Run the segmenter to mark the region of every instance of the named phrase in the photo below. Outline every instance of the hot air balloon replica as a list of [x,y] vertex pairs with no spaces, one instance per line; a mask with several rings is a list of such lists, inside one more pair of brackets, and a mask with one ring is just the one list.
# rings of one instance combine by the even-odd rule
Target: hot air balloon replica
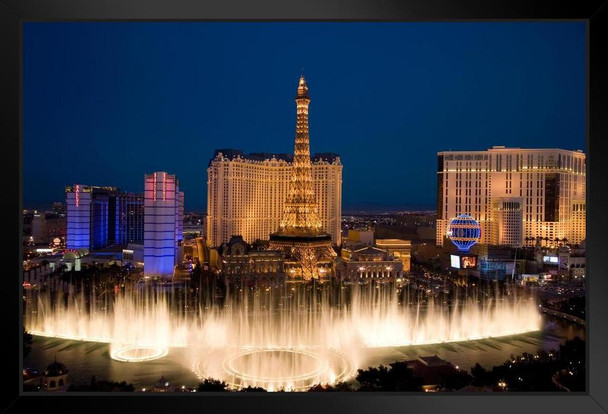
[[479,241],[481,234],[481,228],[478,222],[469,215],[465,214],[461,214],[452,220],[449,225],[447,234],[452,243],[457,246],[459,252],[468,253],[471,247]]
[[475,269],[477,266],[477,257],[474,255],[469,255],[470,248],[479,241],[481,234],[481,228],[478,222],[469,215],[465,214],[461,214],[452,220],[448,227],[447,235],[451,241],[458,249],[459,253],[451,256],[451,263],[453,268],[462,269]]

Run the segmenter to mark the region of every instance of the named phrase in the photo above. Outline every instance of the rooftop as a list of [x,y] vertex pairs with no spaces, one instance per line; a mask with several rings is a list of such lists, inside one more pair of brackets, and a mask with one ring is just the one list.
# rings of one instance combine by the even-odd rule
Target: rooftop
[[65,365],[59,362],[55,361],[48,366],[43,374],[47,377],[54,377],[66,374],[69,372]]
[[446,361],[442,359],[435,354],[436,355],[430,356],[422,356],[418,358],[426,365],[429,366],[445,366],[450,364]]
[[407,245],[411,245],[411,241],[410,240],[398,239],[376,239],[376,244],[380,246],[394,246]]
[[[271,161],[273,158],[278,161],[284,161],[288,163],[293,163],[293,154],[283,153],[254,152],[248,154],[239,149],[226,148],[224,149],[216,149],[210,163],[221,154],[225,158],[231,161],[236,159],[240,159],[260,162]],[[333,163],[341,158],[338,153],[324,152],[322,153],[316,153],[311,156],[311,162],[322,162]]]
[[497,145],[492,147],[485,150],[451,150],[440,151],[436,154],[440,155],[451,154],[481,154],[491,152],[514,151],[512,150],[521,151],[535,152],[540,151],[555,151],[575,153],[585,155],[585,154],[581,149],[572,150],[561,148],[531,148],[509,147]]

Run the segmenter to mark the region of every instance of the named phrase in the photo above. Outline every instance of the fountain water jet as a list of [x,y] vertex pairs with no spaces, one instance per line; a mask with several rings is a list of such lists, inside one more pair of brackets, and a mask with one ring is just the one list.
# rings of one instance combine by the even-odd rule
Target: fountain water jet
[[224,380],[234,389],[250,386],[259,386],[267,389],[304,390],[317,383],[332,383],[353,377],[366,348],[389,347],[461,341],[517,334],[541,329],[541,317],[534,299],[514,296],[465,297],[449,306],[441,301],[404,301],[395,286],[325,286],[288,284],[274,289],[238,289],[234,292],[228,291],[222,303],[198,303],[187,308],[179,304],[169,295],[144,289],[118,293],[112,299],[103,299],[72,293],[66,298],[51,298],[49,294],[32,295],[27,301],[25,325],[32,334],[110,343],[111,358],[121,361],[147,361],[165,356],[174,347],[185,348],[189,365],[199,377],[210,377]]

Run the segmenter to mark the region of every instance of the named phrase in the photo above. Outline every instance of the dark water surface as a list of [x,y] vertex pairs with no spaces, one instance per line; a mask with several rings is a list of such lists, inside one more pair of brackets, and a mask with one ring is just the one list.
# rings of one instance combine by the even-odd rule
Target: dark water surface
[[[121,362],[110,359],[108,344],[50,338],[35,336],[30,354],[24,362],[24,367],[41,371],[56,358],[70,369],[69,382],[75,384],[88,384],[94,374],[97,380],[124,381],[130,382],[139,390],[145,387],[152,387],[162,375],[177,386],[195,387],[199,381],[189,365],[193,362],[186,356],[186,350],[172,347],[167,356],[157,360],[142,362]],[[494,339],[430,345],[366,349],[358,368],[362,368],[436,354],[440,357],[463,369],[469,370],[477,362],[487,368],[502,364],[512,355],[518,355],[524,352],[533,353],[540,349],[549,351],[558,348],[561,343],[576,336],[585,339],[585,328],[545,315],[543,331]]]

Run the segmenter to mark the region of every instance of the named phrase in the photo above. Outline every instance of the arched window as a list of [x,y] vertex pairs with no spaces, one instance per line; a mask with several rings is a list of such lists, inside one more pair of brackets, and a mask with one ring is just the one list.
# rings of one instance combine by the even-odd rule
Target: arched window
[[64,385],[64,381],[63,379],[59,379],[58,384],[60,387]]
[[50,381],[49,388],[55,388],[56,386],[56,384],[54,380],[52,381]]

